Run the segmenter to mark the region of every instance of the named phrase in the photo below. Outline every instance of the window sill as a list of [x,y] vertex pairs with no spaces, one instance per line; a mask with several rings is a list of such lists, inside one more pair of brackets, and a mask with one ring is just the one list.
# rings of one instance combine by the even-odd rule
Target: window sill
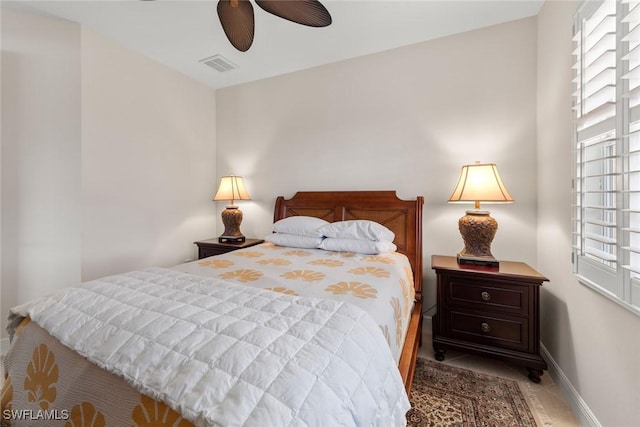
[[640,307],[637,307],[627,302],[622,300],[615,295],[603,289],[602,288],[583,276],[574,273],[574,277],[582,284],[596,292],[605,297],[609,300],[626,309],[631,312],[637,316],[640,316]]

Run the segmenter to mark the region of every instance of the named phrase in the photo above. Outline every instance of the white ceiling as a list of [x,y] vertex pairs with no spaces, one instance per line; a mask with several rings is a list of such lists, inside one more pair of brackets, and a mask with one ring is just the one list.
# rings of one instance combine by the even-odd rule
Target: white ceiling
[[[333,24],[324,28],[311,28],[293,23],[269,14],[254,4],[255,34],[253,46],[246,53],[236,51],[227,40],[221,28],[216,11],[217,0],[169,0],[141,1],[137,0],[15,1],[3,1],[1,5],[39,13],[49,14],[76,22],[175,69],[213,88],[220,88],[269,77],[373,53],[482,27],[536,15],[544,0],[500,0],[496,1],[474,0],[461,1],[455,0],[321,0],[332,16]],[[198,61],[219,53],[236,65],[237,69],[222,74]]]

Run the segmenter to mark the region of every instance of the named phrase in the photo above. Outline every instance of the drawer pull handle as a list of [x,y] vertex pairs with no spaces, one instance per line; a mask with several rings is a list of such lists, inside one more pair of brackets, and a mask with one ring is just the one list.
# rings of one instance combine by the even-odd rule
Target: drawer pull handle
[[481,294],[481,298],[485,301],[488,301],[492,298],[491,297],[490,293],[483,291]]
[[484,321],[481,325],[481,328],[484,333],[490,332],[491,328],[489,324],[485,322]]

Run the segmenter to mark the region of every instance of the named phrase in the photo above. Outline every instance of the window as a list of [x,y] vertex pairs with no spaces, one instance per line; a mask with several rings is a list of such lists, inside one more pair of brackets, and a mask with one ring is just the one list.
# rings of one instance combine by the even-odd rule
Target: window
[[573,105],[575,114],[574,143],[575,162],[573,220],[574,272],[581,281],[640,316],[640,0],[585,1],[576,15],[574,25],[574,84]]

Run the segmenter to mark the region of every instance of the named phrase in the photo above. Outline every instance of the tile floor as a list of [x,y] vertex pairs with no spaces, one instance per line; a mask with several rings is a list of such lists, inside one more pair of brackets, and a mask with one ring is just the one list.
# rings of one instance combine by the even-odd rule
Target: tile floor
[[[526,369],[516,365],[485,357],[448,350],[442,363],[512,380],[518,381],[523,394],[528,401],[538,426],[545,427],[559,427],[580,426],[578,421],[546,370],[539,384],[535,384],[528,379]],[[430,327],[423,327],[423,344],[419,351],[419,356],[426,359],[435,360],[433,349],[431,343],[431,332]]]

